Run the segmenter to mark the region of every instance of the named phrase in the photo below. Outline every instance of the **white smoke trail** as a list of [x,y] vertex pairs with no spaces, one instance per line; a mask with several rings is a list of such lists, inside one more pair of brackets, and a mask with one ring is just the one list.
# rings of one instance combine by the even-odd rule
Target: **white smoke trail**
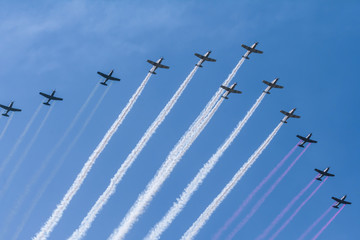
[[7,178],[4,187],[1,189],[0,194],[0,200],[3,196],[3,195],[7,190],[16,174],[19,168],[25,159],[32,146],[36,140],[47,119],[52,109],[52,105],[51,107],[40,124],[32,138],[28,144],[25,150],[21,156],[20,157],[15,166]]
[[[39,134],[41,130],[45,124],[53,108],[53,104],[46,114],[35,133],[20,158],[15,167],[9,176],[2,190],[1,194],[6,192],[6,191],[10,185],[14,176],[15,176],[18,169],[26,158],[27,155],[31,149]],[[0,233],[0,239],[3,239],[3,235],[5,234],[8,229],[8,227],[17,212],[18,208],[17,204],[15,204],[9,216],[5,218],[6,220],[4,224],[2,226]],[[19,197],[17,202],[18,202],[20,198]]]
[[235,186],[237,183],[258,158],[274,137],[280,129],[284,122],[280,122],[278,125],[268,137],[262,144],[253,154],[248,160],[238,171],[231,180],[220,193],[211,203],[199,217],[192,225],[184,234],[181,239],[184,240],[189,240],[194,238],[207,221],[211,216],[212,214],[227,196]]
[[7,130],[10,125],[11,121],[13,117],[13,114],[12,114],[7,121],[7,122],[3,130],[0,135],[0,140],[1,140]]
[[[25,214],[22,218],[21,222],[18,226],[14,235],[13,239],[18,239],[18,237],[22,231],[27,222],[31,215],[35,207],[42,197],[44,193],[50,184],[53,180],[59,170],[62,166],[66,158],[76,144],[80,137],[84,131],[97,110],[110,89],[112,83],[110,83],[94,107],[84,123],[82,125],[80,130],[74,138],[62,156],[58,162],[57,160],[57,165],[52,169],[50,174],[46,181],[42,183],[40,189],[33,200],[31,204],[30,208],[28,208]],[[25,190],[22,194],[18,199],[12,212],[12,217],[14,217],[29,193],[30,193],[33,185],[37,181],[41,174],[37,174],[29,182],[25,188]]]
[[184,190],[181,195],[169,210],[165,216],[155,225],[145,238],[149,240],[160,239],[161,234],[163,233],[185,206],[192,196],[202,183],[205,178],[215,165],[223,154],[231,144],[236,137],[255,111],[260,104],[264,97],[265,97],[266,93],[262,93],[255,103],[247,113],[245,117],[241,120],[233,131],[223,144],[209,160],[202,168],[195,177],[188,185]]
[[175,104],[198,69],[198,66],[195,66],[191,72],[181,85],[173,96],[147,130],[143,136],[118,170],[117,172],[111,180],[109,185],[103,193],[98,199],[81,223],[79,227],[72,234],[69,239],[80,239],[85,236],[86,232],[90,228],[92,223],[95,219],[97,215],[101,210],[111,196],[115,193],[116,187],[132,164],[140,153],[156,130],[165,119]]
[[[152,199],[170,174],[176,165],[181,159],[191,145],[196,139],[205,127],[220,106],[224,99],[222,98],[217,102],[216,102],[224,91],[220,88],[215,94],[200,114],[187,131],[181,138],[169,154],[167,158],[145,189],[128,212],[116,230],[111,234],[110,239],[123,239],[127,232],[132,228],[133,224],[137,221],[139,216],[143,213],[145,209],[150,203]],[[238,70],[241,66],[245,59],[246,58],[241,58],[241,59],[224,82],[223,85],[227,86],[234,77]]]
[[[126,117],[145,87],[152,74],[149,72],[141,84],[133,95],[130,99],[125,107],[121,112],[116,120],[107,132],[103,138],[82,168],[80,172],[77,176],[75,180],[61,201],[57,206],[50,217],[37,234],[33,238],[34,240],[47,239],[50,234],[61,218],[65,210],[69,204],[73,197],[79,189],[96,160],[108,143],[113,135]],[[155,68],[153,66],[152,70]]]
[[0,174],[1,176],[3,172],[9,162],[13,156],[19,146],[23,140],[26,134],[30,128],[35,119],[40,111],[41,105],[43,104],[39,104],[39,105],[35,111],[25,127],[25,128],[21,134],[18,138],[16,142],[12,148],[10,152],[6,158],[2,163],[0,167]]

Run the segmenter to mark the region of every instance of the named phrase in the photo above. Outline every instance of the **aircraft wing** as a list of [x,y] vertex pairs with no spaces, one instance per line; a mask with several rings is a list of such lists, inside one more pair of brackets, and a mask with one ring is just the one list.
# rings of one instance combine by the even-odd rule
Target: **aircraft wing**
[[332,197],[332,199],[339,203],[343,202],[342,201],[342,200],[335,197]]
[[160,68],[169,69],[169,66],[164,65],[160,64],[156,65]]
[[297,135],[295,136],[304,141],[308,141],[306,138],[299,135]]
[[53,95],[52,100],[56,100],[61,101],[63,100],[63,98],[55,97]]
[[330,173],[326,173],[326,176],[335,176],[335,175]]
[[47,94],[40,92],[40,96],[41,95],[49,99],[51,98],[51,96]]
[[7,106],[0,104],[0,107],[6,110],[7,110],[11,109]]
[[317,141],[310,139],[308,139],[307,142],[312,143],[317,143]]
[[250,47],[243,44],[241,46],[246,49],[246,50],[251,51],[251,48]]
[[232,90],[228,87],[221,85],[220,87],[227,91],[228,91]]
[[243,93],[241,91],[233,89],[234,90],[230,90],[230,92],[235,93],[239,93],[237,94]]
[[21,111],[21,109],[14,108],[10,107],[12,108],[8,108],[7,110],[16,112],[17,111]]
[[351,202],[346,201],[342,201],[343,204],[351,204]]
[[280,112],[287,116],[289,116],[291,115],[287,112],[283,110],[280,111]]
[[204,60],[212,62],[216,62],[216,59],[208,58],[208,57]]
[[103,77],[107,79],[111,79],[109,78],[111,77],[103,73],[99,72],[96,73]]
[[117,81],[121,81],[119,80],[121,79],[117,78],[111,76],[108,76],[108,79],[110,80]]
[[296,118],[300,118],[300,116],[296,115],[292,115],[289,117]]
[[323,174],[326,173],[318,169],[316,169],[314,170],[320,174]]
[[196,53],[195,52],[195,56],[199,57],[200,59],[204,59],[205,57],[203,55]]
[[282,89],[283,87],[284,86],[276,85],[276,84],[271,87],[276,88]]
[[149,60],[147,60],[147,62],[155,66],[157,66],[157,63],[153,61]]
[[248,50],[254,53],[257,53],[261,54],[264,52],[253,48],[249,48],[252,50]]

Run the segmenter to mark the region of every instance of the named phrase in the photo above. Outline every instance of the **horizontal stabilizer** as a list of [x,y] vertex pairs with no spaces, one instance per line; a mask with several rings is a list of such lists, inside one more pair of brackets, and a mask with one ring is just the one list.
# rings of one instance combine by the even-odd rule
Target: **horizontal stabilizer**
[[50,106],[51,105],[47,102],[43,102],[44,105]]
[[323,180],[319,177],[317,178],[315,179],[321,181]]
[[197,64],[195,65],[202,68],[203,66],[201,64]]
[[104,85],[105,86],[109,86],[104,82],[100,82],[100,84]]
[[10,116],[6,113],[5,113],[1,115],[4,115],[2,116],[8,117]]

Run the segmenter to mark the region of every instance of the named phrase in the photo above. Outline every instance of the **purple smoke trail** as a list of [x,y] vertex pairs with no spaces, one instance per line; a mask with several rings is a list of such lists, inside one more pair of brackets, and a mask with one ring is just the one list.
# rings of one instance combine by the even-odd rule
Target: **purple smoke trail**
[[294,212],[283,224],[271,237],[270,240],[272,240],[276,238],[284,228],[288,225],[301,209],[312,197],[319,189],[324,183],[327,179],[329,177],[326,177],[316,188],[301,204]]
[[[272,185],[264,195],[259,199],[251,210],[246,216],[235,228],[230,234],[227,238],[227,239],[231,239],[235,236],[237,232],[241,230],[242,228],[251,218],[257,211],[260,208],[267,198],[287,174],[295,164],[301,157],[303,155],[310,145],[311,144],[308,144],[289,166],[282,174]],[[272,225],[271,228],[273,227]]]
[[310,231],[325,217],[333,208],[332,206],[326,210],[311,226],[300,236],[298,240],[303,240]]
[[293,205],[308,189],[316,180],[315,178],[313,179],[312,179],[308,185],[297,194],[277,216],[265,230],[262,234],[257,237],[257,240],[265,238],[273,228],[283,217],[289,210]]
[[278,170],[293,153],[297,148],[298,144],[302,141],[299,141],[288,153],[273,169],[257,186],[243,202],[236,211],[226,222],[218,231],[213,237],[212,239],[215,240],[219,239],[221,235],[232,223],[245,208],[255,195],[263,186]]
[[329,225],[342,210],[345,206],[344,204],[334,215],[321,229],[312,239],[312,240],[316,240],[321,234]]

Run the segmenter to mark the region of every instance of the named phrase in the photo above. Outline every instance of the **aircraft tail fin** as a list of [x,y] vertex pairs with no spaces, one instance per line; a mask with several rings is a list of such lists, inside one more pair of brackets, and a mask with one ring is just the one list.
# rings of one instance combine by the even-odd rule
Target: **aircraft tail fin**
[[203,66],[201,64],[197,64],[195,65],[202,68]]
[[4,115],[2,116],[8,117],[10,116],[6,113],[5,113],[1,115]]
[[243,58],[247,59],[251,59],[247,56],[243,56]]
[[332,207],[334,208],[339,208],[339,207],[335,205],[335,206]]
[[271,93],[268,91],[263,91],[264,93],[269,94]]
[[282,121],[281,122],[286,123],[288,122],[284,120],[280,120]]
[[104,82],[99,83],[105,86],[106,86],[108,85]]
[[304,146],[302,145],[298,145],[298,147],[304,148]]
[[51,105],[47,102],[43,102],[44,105],[50,106]]
[[317,178],[315,179],[321,181],[323,180],[319,177]]
[[156,74],[156,72],[152,71],[148,71],[152,74]]
[[226,99],[230,99],[226,96],[222,96],[222,98]]

